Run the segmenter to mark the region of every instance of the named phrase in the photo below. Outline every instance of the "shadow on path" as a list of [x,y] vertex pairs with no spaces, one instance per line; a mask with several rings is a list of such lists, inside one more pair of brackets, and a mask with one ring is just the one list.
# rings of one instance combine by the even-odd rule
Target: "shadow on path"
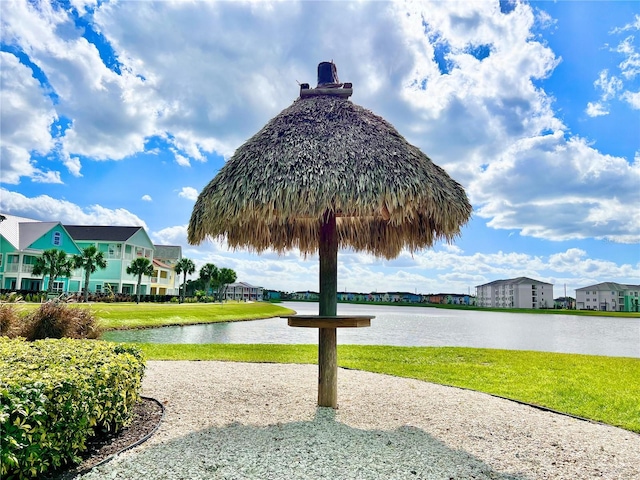
[[407,426],[390,431],[357,429],[335,421],[335,410],[328,408],[318,408],[314,420],[263,426],[255,426],[233,423],[224,427],[207,428],[160,444],[152,445],[103,465],[81,478],[88,479],[108,478],[127,479],[151,478],[155,480],[164,479],[375,479],[466,479],[526,480],[527,477],[502,473],[464,451],[454,450],[418,428]]

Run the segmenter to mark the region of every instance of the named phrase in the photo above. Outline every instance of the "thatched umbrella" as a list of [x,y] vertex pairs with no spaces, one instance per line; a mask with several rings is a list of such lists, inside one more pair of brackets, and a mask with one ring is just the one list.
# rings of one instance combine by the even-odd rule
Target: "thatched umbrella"
[[[188,229],[188,243],[198,244],[207,238],[226,237],[228,246],[248,248],[259,252],[271,248],[279,252],[297,248],[304,254],[320,253],[320,317],[335,317],[337,298],[337,248],[351,248],[389,259],[397,256],[405,248],[412,251],[432,246],[435,240],[453,240],[470,217],[471,207],[463,188],[416,147],[408,143],[389,122],[346,99],[351,93],[351,84],[339,84],[334,63],[322,62],[318,68],[318,88],[310,89],[305,83],[301,87],[301,96],[273,119],[237,150],[200,194],[193,210]],[[335,328],[320,328],[320,385],[336,383],[335,373],[323,371],[323,358],[328,343],[329,356],[335,356]],[[326,400],[319,393],[319,405],[336,407],[335,392]],[[328,67],[333,78],[322,81]]]

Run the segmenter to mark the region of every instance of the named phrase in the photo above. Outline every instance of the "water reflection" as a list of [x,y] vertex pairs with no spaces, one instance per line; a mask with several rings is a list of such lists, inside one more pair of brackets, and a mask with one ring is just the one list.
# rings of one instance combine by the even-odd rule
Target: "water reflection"
[[[375,315],[370,328],[352,328],[338,329],[338,344],[367,344],[403,346],[456,346],[575,353],[612,356],[640,357],[640,319],[632,318],[508,313],[458,310],[446,310],[427,307],[402,307],[338,304],[338,314]],[[273,319],[139,330],[106,332],[103,338],[115,341],[165,343],[249,343],[302,344],[317,343],[317,329],[288,327],[286,319]],[[282,304],[300,314],[317,314],[317,304],[300,302],[286,302]]]

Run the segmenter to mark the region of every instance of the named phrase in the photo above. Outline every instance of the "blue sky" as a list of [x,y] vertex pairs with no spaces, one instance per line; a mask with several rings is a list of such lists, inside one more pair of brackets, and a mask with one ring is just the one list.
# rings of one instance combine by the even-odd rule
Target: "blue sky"
[[0,155],[0,213],[73,224],[143,225],[155,242],[183,246],[183,254],[200,265],[209,262],[236,270],[239,280],[284,291],[318,290],[317,257],[303,258],[296,250],[282,255],[228,250],[223,241],[188,246],[185,230],[197,195],[238,147],[298,97],[298,82],[315,84],[317,63],[333,59],[341,80],[354,83],[352,101],[387,119],[409,140],[465,187],[475,212],[457,241],[386,261],[348,250],[339,254],[338,288],[342,291],[473,292],[475,286],[497,279],[526,276],[553,283],[555,296],[602,281],[640,284],[640,5],[636,2],[489,2],[335,2],[288,1],[260,2],[156,2],[76,0],[49,2],[15,0],[0,2]]

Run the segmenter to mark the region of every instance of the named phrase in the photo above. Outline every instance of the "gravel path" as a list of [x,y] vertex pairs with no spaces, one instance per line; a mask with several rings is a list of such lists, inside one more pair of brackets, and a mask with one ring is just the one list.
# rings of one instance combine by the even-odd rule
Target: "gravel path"
[[85,475],[83,479],[385,479],[614,479],[627,480],[640,479],[640,436],[627,431],[543,411],[480,393],[377,374],[339,369],[338,410],[316,407],[317,385],[317,367],[312,365],[256,364],[218,362],[150,361],[143,384],[143,394],[155,397],[165,404],[166,414],[160,429],[149,441]]

